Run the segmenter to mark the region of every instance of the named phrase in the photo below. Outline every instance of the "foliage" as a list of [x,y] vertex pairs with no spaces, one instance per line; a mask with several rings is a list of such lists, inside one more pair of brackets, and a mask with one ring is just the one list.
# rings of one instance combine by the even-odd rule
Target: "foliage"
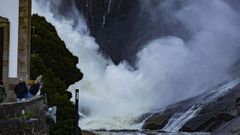
[[44,63],[47,67],[51,67],[51,68],[55,75],[59,77],[62,81],[63,80],[66,85],[69,85],[74,83],[79,80],[81,80],[83,76],[79,69],[75,67],[78,62],[78,58],[71,53],[67,50],[65,44],[59,37],[55,29],[50,23],[46,22],[45,18],[34,14],[32,17],[32,24],[35,28],[35,35],[32,39],[31,45],[31,50],[33,54],[37,54],[42,58]]
[[73,134],[74,130],[74,107],[73,103],[68,99],[70,99],[69,94],[66,90],[69,85],[81,79],[83,75],[82,74],[79,69],[75,68],[78,61],[77,57],[73,56],[67,49],[63,41],[59,38],[55,29],[51,24],[46,21],[44,17],[41,17],[36,14],[32,16],[32,24],[36,30],[36,36],[32,37],[31,58],[31,79],[35,79],[38,75],[43,74],[43,87],[41,90],[42,94],[46,93],[48,97],[48,106],[57,106],[57,123],[50,126],[50,135],[69,135]]

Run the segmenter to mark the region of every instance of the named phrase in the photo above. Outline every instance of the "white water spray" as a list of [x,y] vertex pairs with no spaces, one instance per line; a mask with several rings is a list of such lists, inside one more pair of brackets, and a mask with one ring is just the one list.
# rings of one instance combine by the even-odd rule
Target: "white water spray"
[[77,29],[73,29],[73,21],[63,19],[56,19],[45,2],[43,7],[42,2],[33,1],[33,12],[45,16],[47,20],[55,26],[59,35],[65,42],[67,47],[74,55],[78,56],[80,61],[78,66],[84,74],[84,79],[70,87],[69,90],[80,89],[80,101],[81,111],[86,117],[80,121],[80,126],[84,129],[119,129],[140,128],[141,125],[131,125],[133,119],[136,116],[152,109],[163,107],[170,104],[202,93],[210,87],[218,84],[229,77],[228,72],[231,67],[239,59],[240,45],[239,15],[226,4],[220,0],[187,1],[186,6],[179,10],[174,12],[174,17],[178,19],[190,29],[193,34],[188,42],[184,42],[181,38],[170,36],[150,41],[142,51],[138,53],[138,60],[137,64],[138,70],[133,70],[125,61],[116,66],[109,60],[104,59],[97,51],[98,47],[93,38],[86,34],[86,26],[84,21],[79,14],[79,23]]
[[238,78],[231,81],[227,82],[223,85],[209,91],[211,92],[207,93],[206,93],[200,97],[203,99],[188,109],[187,111],[179,113],[178,112],[173,115],[169,120],[165,127],[161,130],[165,131],[172,132],[177,132],[181,129],[184,124],[194,117],[200,112],[203,107],[214,100],[215,100],[219,97],[223,96],[224,94],[225,93],[230,90],[238,84],[239,84],[240,80],[240,78]]
[[195,116],[196,116],[197,112],[202,109],[200,108],[195,108],[195,105],[190,108],[190,109],[183,113],[179,113],[175,114],[174,115],[170,120],[169,118],[169,121],[166,126],[161,130],[171,132],[175,132],[179,131],[179,130],[187,121]]

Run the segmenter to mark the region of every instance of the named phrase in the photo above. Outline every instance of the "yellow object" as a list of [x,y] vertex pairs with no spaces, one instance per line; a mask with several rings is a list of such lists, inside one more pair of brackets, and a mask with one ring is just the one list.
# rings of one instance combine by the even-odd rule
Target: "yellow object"
[[35,80],[28,80],[28,85],[30,85],[34,84]]

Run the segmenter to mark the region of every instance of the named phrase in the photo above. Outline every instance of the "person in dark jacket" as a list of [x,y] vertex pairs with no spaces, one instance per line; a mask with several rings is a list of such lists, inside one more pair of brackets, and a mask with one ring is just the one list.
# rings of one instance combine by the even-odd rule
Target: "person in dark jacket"
[[29,97],[27,98],[30,98],[36,95],[38,92],[40,88],[40,83],[35,83],[31,85],[29,91]]
[[24,79],[20,79],[19,83],[15,86],[14,91],[16,95],[17,99],[17,102],[21,102],[24,101],[27,96],[28,92],[28,89],[26,83],[22,80]]
[[3,83],[2,79],[1,81],[0,79],[0,103],[2,103],[7,96],[5,90]]

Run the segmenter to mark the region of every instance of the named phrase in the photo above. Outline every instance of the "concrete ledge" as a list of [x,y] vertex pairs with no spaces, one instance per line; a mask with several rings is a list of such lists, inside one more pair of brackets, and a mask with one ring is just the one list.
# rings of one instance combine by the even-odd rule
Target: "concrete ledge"
[[0,135],[48,135],[49,133],[48,124],[47,126],[44,108],[46,106],[45,102],[46,104],[45,96],[36,96],[34,97],[21,103],[11,102],[0,104]]
[[45,121],[44,116],[40,116],[42,115],[39,116],[35,118],[32,118],[28,120],[26,119],[19,119],[5,120],[1,121],[0,119],[0,135],[47,135],[49,134],[48,127]]
[[15,102],[11,102],[0,104],[0,111],[1,115],[0,116],[0,120],[2,120],[16,117],[20,116],[29,112],[34,113],[39,113],[44,110],[45,104],[45,97],[43,96],[37,96],[30,99],[20,103]]

